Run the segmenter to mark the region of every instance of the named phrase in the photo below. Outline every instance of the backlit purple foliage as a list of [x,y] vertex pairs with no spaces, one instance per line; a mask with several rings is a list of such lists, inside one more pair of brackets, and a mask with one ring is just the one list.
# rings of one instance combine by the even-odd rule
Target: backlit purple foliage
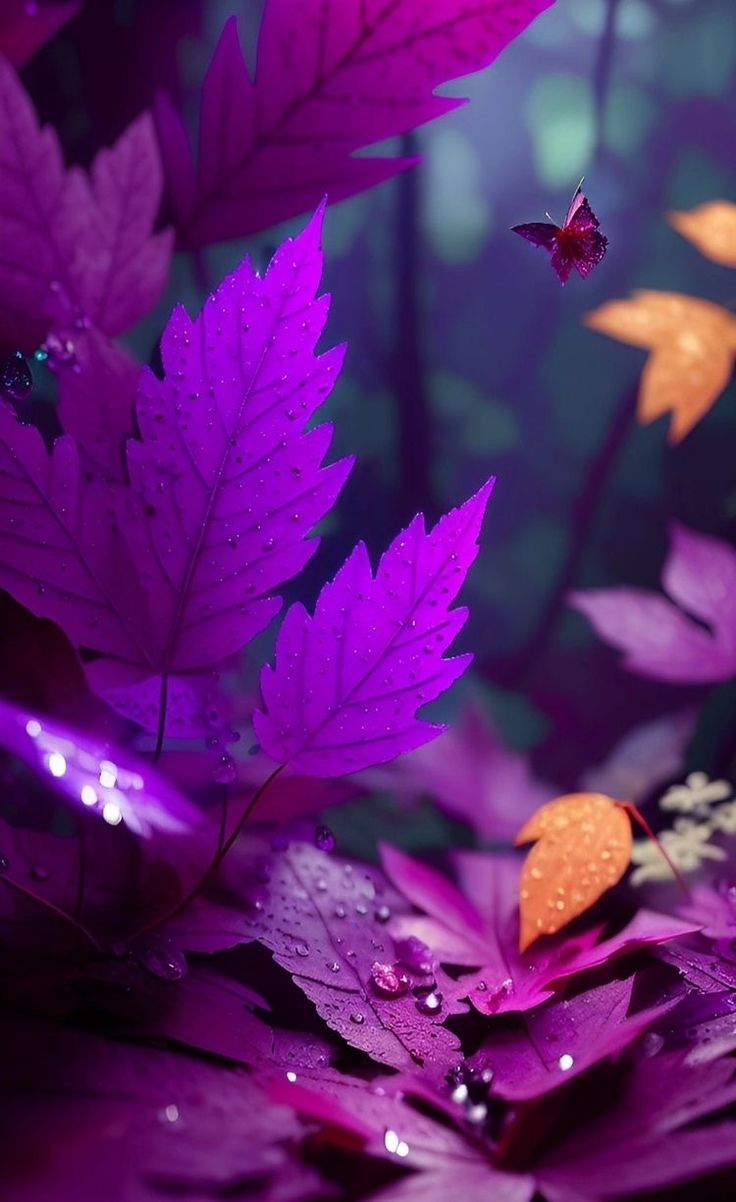
[[260,30],[255,81],[250,80],[233,17],[225,27],[202,88],[199,133],[199,157],[196,170],[184,124],[164,95],[158,102],[156,118],[169,195],[182,245],[191,248],[244,235],[312,208],[325,192],[333,202],[365,189],[414,164],[411,158],[355,155],[355,151],[411,129],[456,108],[463,100],[435,95],[437,85],[487,66],[552,0],[390,0],[302,0],[267,0]]
[[671,601],[657,594],[626,588],[591,590],[572,593],[571,604],[588,618],[600,636],[624,653],[626,666],[635,672],[661,680],[679,683],[695,683],[725,680],[736,674],[736,552],[726,544],[711,537],[674,525],[671,535],[671,549],[662,574],[662,584]]

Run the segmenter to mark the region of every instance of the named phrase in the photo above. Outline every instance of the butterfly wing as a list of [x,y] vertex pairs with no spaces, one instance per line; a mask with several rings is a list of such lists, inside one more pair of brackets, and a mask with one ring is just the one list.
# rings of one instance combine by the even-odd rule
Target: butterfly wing
[[551,223],[538,223],[521,224],[514,226],[511,230],[538,247],[543,247],[551,252],[554,248],[559,227]]
[[578,189],[573,197],[561,231],[556,252],[553,256],[553,266],[562,280],[567,279],[574,268],[583,279],[600,263],[606,252],[608,240],[599,230],[600,223],[582,192]]

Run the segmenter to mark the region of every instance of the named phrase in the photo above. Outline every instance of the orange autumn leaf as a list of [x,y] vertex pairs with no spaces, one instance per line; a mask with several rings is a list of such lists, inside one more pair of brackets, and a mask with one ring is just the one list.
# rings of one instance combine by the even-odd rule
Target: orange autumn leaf
[[514,841],[518,844],[535,841],[523,865],[520,881],[520,949],[523,953],[538,937],[555,933],[592,906],[602,894],[620,880],[630,862],[633,840],[631,825],[626,809],[608,796],[598,793],[572,793],[560,797],[541,806],[524,825]]
[[708,301],[683,294],[643,290],[635,293],[631,299],[607,302],[586,315],[585,322],[590,328],[623,342],[651,350],[641,379],[637,417],[645,425],[668,412],[672,413],[668,440],[678,443],[711,408],[731,378],[736,354],[736,319],[725,309]]
[[693,243],[703,255],[724,266],[736,267],[736,205],[725,201],[711,201],[688,211],[673,211],[667,214],[668,221],[681,235]]

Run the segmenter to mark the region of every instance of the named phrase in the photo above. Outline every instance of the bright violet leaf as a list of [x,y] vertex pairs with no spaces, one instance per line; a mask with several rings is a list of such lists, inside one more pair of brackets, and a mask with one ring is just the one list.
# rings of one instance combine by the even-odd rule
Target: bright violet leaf
[[478,551],[477,539],[494,480],[490,480],[462,506],[445,515],[428,534],[419,514],[382,555],[374,578],[365,544],[359,543],[335,577],[321,590],[313,617],[299,604],[292,605],[278,633],[275,667],[265,666],[260,679],[264,708],[254,713],[254,728],[263,748],[272,759],[307,774],[328,777],[356,771],[391,759],[434,738],[445,728],[416,718],[416,710],[446,690],[468,666],[471,655],[445,659],[442,655],[467,620],[466,608],[449,610]]
[[672,527],[670,552],[662,574],[662,586],[671,599],[636,589],[623,588],[577,591],[570,595],[571,605],[587,617],[599,635],[625,654],[624,665],[641,675],[678,683],[704,683],[728,679],[736,673],[736,608],[732,602],[736,592],[736,552],[722,541],[676,525]]
[[202,87],[199,138],[199,162],[196,171],[182,122],[165,97],[158,104],[157,123],[169,194],[182,245],[190,249],[251,233],[309,209],[327,192],[333,202],[366,189],[411,165],[415,159],[356,156],[355,151],[409,130],[456,108],[462,100],[435,95],[437,85],[487,66],[553,0],[391,0],[302,0],[267,0],[260,31],[255,82],[250,82],[233,17],[226,25]]
[[71,19],[82,8],[82,0],[68,0],[64,2],[41,0],[35,4],[25,0],[4,0],[0,14],[0,54],[14,66],[19,67],[25,63]]
[[0,59],[0,162],[4,183],[0,199],[0,235],[4,248],[0,276],[0,327],[10,339],[30,349],[49,328],[91,323],[108,336],[122,332],[151,308],[165,284],[171,249],[171,233],[152,233],[161,197],[161,166],[150,117],[145,114],[132,123],[112,148],[99,151],[88,176],[78,168],[65,169],[58,138],[50,127],[41,128],[27,96],[11,67]]
[[315,358],[314,349],[327,313],[327,298],[314,299],[321,268],[318,215],[297,239],[284,242],[262,280],[245,261],[218,289],[195,322],[177,308],[161,340],[165,379],[142,373],[137,414],[142,440],[128,443],[131,494],[82,479],[76,445],[67,437],[58,440],[50,457],[35,429],[18,424],[7,410],[0,412],[0,458],[9,481],[0,504],[0,584],[35,613],[56,620],[75,643],[103,654],[87,668],[93,687],[104,693],[153,677],[185,674],[211,667],[239,649],[271,620],[281,603],[271,590],[300,570],[318,546],[304,537],[334,502],[351,465],[350,459],[322,468],[332,429],[324,425],[305,433],[305,425],[331,389],[342,358],[341,348]]
[[458,979],[452,998],[468,998],[476,1010],[487,1015],[529,1010],[552,996],[561,984],[577,974],[648,945],[660,943],[697,930],[693,924],[641,909],[623,929],[601,940],[602,926],[591,926],[570,934],[561,933],[541,940],[522,954],[518,951],[519,925],[518,907],[520,864],[515,858],[484,853],[457,853],[455,862],[462,888],[453,885],[446,877],[389,846],[382,847],[382,862],[391,882],[425,915],[393,918],[389,928],[395,937],[404,938],[413,935],[426,943],[437,959],[444,964],[479,969]]
[[523,821],[542,805],[558,794],[559,789],[538,781],[533,775],[526,756],[506,747],[480,704],[471,702],[463,711],[458,721],[435,740],[384,767],[369,769],[360,775],[360,783],[369,789],[386,789],[403,800],[413,801],[425,796],[431,797],[444,812],[465,822],[484,839],[511,842]]
[[676,998],[629,1015],[634,976],[622,980],[616,979],[567,999],[553,1000],[526,1015],[513,1026],[497,1026],[469,1062],[473,1069],[493,1071],[493,1094],[513,1101],[530,1100],[557,1089],[604,1059],[617,1056],[676,1004]]
[[[458,1058],[458,1039],[440,1024],[448,1012],[441,999],[443,987],[433,974],[398,966],[396,987],[386,974],[374,973],[373,965],[394,966],[397,959],[385,922],[401,901],[386,884],[379,870],[360,870],[306,844],[295,844],[274,859],[269,880],[263,884],[261,904],[241,926],[272,951],[275,961],[289,972],[328,1025],[353,1046],[364,1050],[376,1061],[399,1069],[418,1061],[446,1069]],[[439,1006],[427,1006],[424,1000],[430,994],[441,997]]]

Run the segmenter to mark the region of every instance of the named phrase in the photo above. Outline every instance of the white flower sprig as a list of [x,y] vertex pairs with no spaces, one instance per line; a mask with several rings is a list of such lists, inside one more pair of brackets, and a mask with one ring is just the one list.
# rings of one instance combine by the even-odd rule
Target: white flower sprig
[[[659,801],[660,810],[679,813],[671,828],[659,832],[658,837],[663,849],[676,867],[683,873],[695,872],[706,860],[721,861],[727,858],[726,850],[710,841],[715,834],[736,835],[736,799],[731,800],[734,789],[726,780],[711,780],[704,772],[693,772],[688,775],[684,784],[671,786]],[[637,840],[633,846],[631,860],[636,867],[630,878],[632,885],[640,885],[646,881],[670,879],[671,873],[657,846],[649,840]]]

